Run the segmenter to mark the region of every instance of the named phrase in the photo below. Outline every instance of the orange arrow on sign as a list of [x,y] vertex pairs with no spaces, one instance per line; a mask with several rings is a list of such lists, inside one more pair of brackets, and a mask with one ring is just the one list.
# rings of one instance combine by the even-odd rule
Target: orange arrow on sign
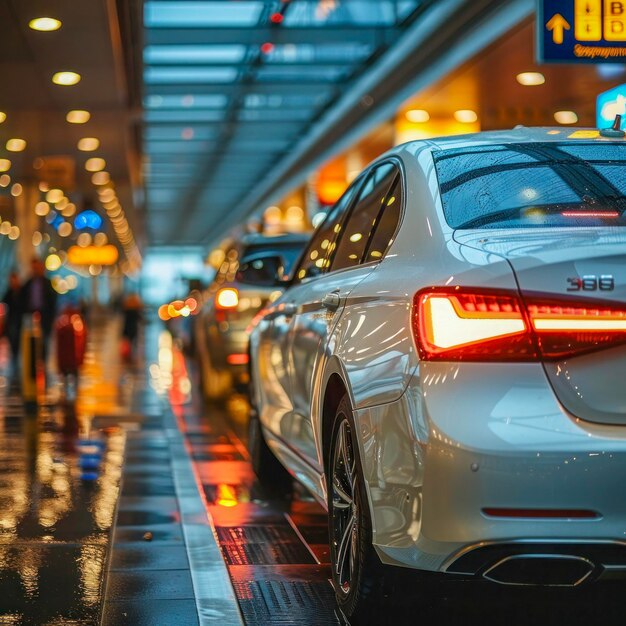
[[561,14],[557,13],[547,22],[546,27],[549,31],[552,31],[553,37],[553,42],[558,45],[562,44],[564,40],[564,30],[570,30],[570,25],[567,21]]

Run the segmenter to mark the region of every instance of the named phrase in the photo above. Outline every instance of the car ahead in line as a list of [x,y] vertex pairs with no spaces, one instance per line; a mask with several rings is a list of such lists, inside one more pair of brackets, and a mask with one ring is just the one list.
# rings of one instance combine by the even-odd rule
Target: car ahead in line
[[248,381],[248,335],[246,330],[253,319],[269,300],[280,295],[294,263],[310,238],[310,234],[297,233],[274,236],[248,235],[231,246],[225,253],[225,259],[204,296],[201,309],[195,320],[195,337],[203,390],[209,399],[221,399],[234,388],[244,388]]
[[389,575],[400,571],[381,564],[490,580],[502,584],[575,586],[626,573],[626,501],[622,496],[626,470],[626,141],[600,137],[596,130],[518,129],[403,144],[376,160],[352,184],[315,233],[295,269],[290,288],[272,304],[251,335],[252,416],[250,444],[254,466],[261,479],[276,482],[284,465],[328,510],[333,581],[339,605],[352,624],[368,623]]

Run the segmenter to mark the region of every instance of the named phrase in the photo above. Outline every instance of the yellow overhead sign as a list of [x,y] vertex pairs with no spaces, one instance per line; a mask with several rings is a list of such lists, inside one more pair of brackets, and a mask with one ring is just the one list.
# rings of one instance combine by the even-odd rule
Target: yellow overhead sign
[[588,62],[626,62],[626,0],[539,0],[538,21],[538,57],[540,61],[563,62],[573,61]]
[[67,254],[67,259],[70,264],[87,266],[92,265],[112,265],[116,263],[119,255],[117,247],[111,244],[103,246],[92,246],[82,247],[74,245],[69,248]]

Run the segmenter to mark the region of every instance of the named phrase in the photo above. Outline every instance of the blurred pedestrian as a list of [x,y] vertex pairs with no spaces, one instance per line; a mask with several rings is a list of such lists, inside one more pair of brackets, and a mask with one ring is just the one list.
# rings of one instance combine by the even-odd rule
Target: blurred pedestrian
[[2,299],[5,306],[4,317],[5,332],[10,346],[13,367],[14,371],[19,354],[22,320],[23,311],[22,308],[21,283],[19,275],[16,271],[12,271],[9,276],[9,285]]
[[51,282],[45,275],[45,266],[42,260],[34,256],[31,261],[31,278],[23,285],[21,298],[22,306],[22,312],[25,314],[39,313],[42,332],[44,358],[47,353],[49,341],[56,313],[56,308],[57,294],[53,288]]
[[137,293],[130,293],[123,299],[123,328],[122,333],[123,337],[122,354],[125,360],[131,360],[135,352],[137,339],[139,333],[139,329],[143,316],[143,304],[140,297]]

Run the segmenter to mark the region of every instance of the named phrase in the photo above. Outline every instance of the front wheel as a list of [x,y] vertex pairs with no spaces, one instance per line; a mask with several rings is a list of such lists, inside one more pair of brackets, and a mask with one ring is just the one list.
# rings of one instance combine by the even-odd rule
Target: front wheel
[[331,444],[327,468],[330,553],[331,557],[333,582],[339,606],[352,626],[379,623],[381,606],[385,604],[385,571],[372,545],[372,525],[356,440],[354,420],[349,398],[346,394],[340,402],[333,423]]

